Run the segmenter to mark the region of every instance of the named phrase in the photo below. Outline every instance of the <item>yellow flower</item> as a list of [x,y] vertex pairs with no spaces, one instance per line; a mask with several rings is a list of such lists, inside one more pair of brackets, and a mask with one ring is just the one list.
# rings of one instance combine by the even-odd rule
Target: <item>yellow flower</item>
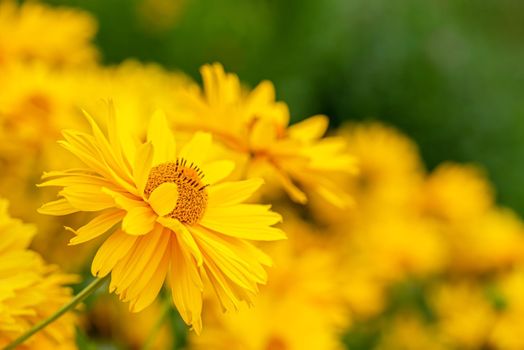
[[377,213],[373,216],[367,216],[349,235],[349,247],[345,247],[351,254],[352,250],[359,252],[359,259],[366,258],[369,266],[374,268],[376,274],[386,281],[395,282],[408,277],[421,277],[437,273],[442,270],[446,263],[447,254],[445,242],[436,227],[429,222],[424,220],[409,212],[395,212],[391,208],[385,207],[386,213]]
[[[36,210],[42,202],[51,201],[56,195],[54,190],[34,192],[34,183],[44,169],[58,169],[78,163],[75,158],[64,150],[56,148],[56,139],[60,137],[61,130],[73,128],[84,131],[86,124],[78,106],[83,106],[94,115],[107,115],[107,105],[104,101],[110,96],[127,103],[115,106],[128,129],[141,138],[146,132],[141,118],[130,118],[136,115],[150,115],[158,106],[170,111],[177,111],[170,91],[180,85],[189,84],[189,79],[179,73],[170,73],[153,64],[144,65],[134,61],[127,61],[115,67],[70,67],[66,69],[53,69],[40,62],[23,63],[19,62],[0,67],[0,84],[3,88],[0,97],[0,152],[3,174],[0,180],[0,194],[9,200],[14,214],[38,225],[40,234],[35,237],[33,247],[51,261],[67,267],[68,271],[78,270],[78,266],[85,263],[95,244],[85,245],[63,250],[63,246],[69,237],[63,231],[63,225],[74,227],[85,220],[78,216],[57,219],[37,214]],[[18,187],[18,191],[11,190]]]
[[363,123],[361,124],[349,124],[343,127],[339,133],[347,140],[349,150],[359,161],[359,173],[350,183],[350,192],[354,194],[357,205],[364,209],[373,206],[372,211],[384,205],[402,207],[411,202],[422,181],[424,173],[423,165],[418,152],[417,146],[407,137],[395,129],[378,123]]
[[490,184],[476,167],[469,165],[445,164],[438,167],[428,178],[423,188],[422,201],[422,209],[428,220],[433,220],[439,227],[448,245],[450,260],[450,267],[461,272],[472,272],[483,273],[499,269],[503,269],[522,261],[524,250],[524,225],[518,216],[508,209],[495,206],[492,190]]
[[189,131],[197,130],[208,131],[234,150],[248,157],[248,173],[260,174],[269,179],[274,177],[287,192],[294,201],[301,203],[307,203],[306,190],[317,193],[327,200],[344,208],[351,200],[334,179],[333,175],[344,173],[352,174],[356,171],[355,160],[346,152],[344,140],[336,137],[323,138],[328,126],[328,118],[319,114],[289,127],[289,112],[286,104],[275,101],[275,91],[271,82],[264,81],[251,91],[244,89],[236,75],[227,73],[220,64],[204,65],[201,70],[204,88],[202,92],[194,86],[181,95],[181,100],[185,100],[186,109],[184,117],[177,116],[174,122]]
[[96,32],[96,22],[91,16],[82,11],[64,8],[54,8],[34,2],[25,2],[19,6],[15,1],[7,0],[0,3],[0,34],[0,65],[18,60],[28,61],[33,60],[40,60],[54,66],[61,66],[87,64],[96,62],[98,51],[91,42]]
[[114,113],[109,114],[107,138],[88,114],[93,135],[73,130],[66,130],[61,144],[83,162],[86,167],[44,174],[44,185],[65,187],[58,193],[62,198],[44,205],[39,211],[52,215],[63,215],[81,211],[103,212],[78,230],[69,229],[76,234],[69,244],[79,244],[104,234],[117,224],[122,224],[101,246],[92,262],[92,274],[101,277],[111,273],[110,290],[116,292],[122,300],[130,302],[130,310],[137,312],[152,303],[162,286],[167,274],[170,281],[173,300],[183,319],[200,333],[203,281],[209,279],[225,310],[236,309],[242,300],[249,303],[258,290],[258,285],[266,282],[267,276],[263,265],[271,265],[271,259],[248,241],[251,240],[271,241],[285,238],[283,231],[270,226],[282,220],[281,216],[271,211],[268,205],[242,204],[263,182],[258,179],[217,184],[232,172],[234,165],[231,161],[208,161],[212,151],[212,137],[206,133],[196,133],[190,141],[178,151],[163,112],[154,113],[149,125],[146,143],[135,140],[116,124]]
[[[359,173],[352,177],[345,177],[338,185],[353,196],[355,204],[343,211],[333,206],[327,206],[313,197],[312,203],[313,211],[317,218],[324,222],[346,225],[357,216],[365,214],[373,216],[384,211],[384,207],[398,211],[411,210],[416,204],[416,200],[419,188],[423,182],[424,170],[416,145],[410,139],[394,128],[375,122],[365,122],[367,123],[349,124],[345,125],[336,133],[346,141],[348,152],[357,158]],[[369,218],[364,220],[373,220]]]
[[431,297],[431,303],[439,320],[438,328],[442,338],[446,343],[458,348],[479,349],[485,344],[496,319],[496,313],[480,286],[467,280],[463,280],[457,283],[448,283],[443,285],[436,289]]
[[477,217],[486,213],[494,204],[494,199],[493,190],[482,171],[477,167],[470,165],[462,165],[450,163],[444,163],[431,173],[424,186],[424,201],[423,203],[428,214],[447,221],[458,221]]
[[[0,347],[2,348],[39,322],[46,319],[71,298],[71,290],[63,285],[77,281],[74,276],[62,274],[55,266],[46,265],[40,256],[28,248],[35,231],[33,226],[24,224],[20,221],[10,218],[7,213],[7,201],[0,199]],[[28,340],[20,349],[75,349],[75,339],[74,316],[67,314]]]

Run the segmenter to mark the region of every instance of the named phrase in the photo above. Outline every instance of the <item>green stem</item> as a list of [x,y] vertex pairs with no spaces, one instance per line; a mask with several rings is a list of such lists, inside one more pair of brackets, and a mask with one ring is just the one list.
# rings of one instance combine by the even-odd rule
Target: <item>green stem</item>
[[169,301],[165,301],[167,302],[164,302],[162,308],[161,313],[157,321],[154,325],[149,334],[144,344],[141,349],[143,350],[147,350],[151,349],[154,344],[157,335],[161,328],[164,323],[165,318],[166,318],[169,313],[171,306]]
[[30,329],[18,338],[9,344],[4,350],[12,350],[27,340],[32,336],[56,320],[64,314],[75,307],[89,296],[101,286],[109,277],[109,275],[99,279],[95,279],[79,293],[68,303],[58,310],[52,315],[48,318]]

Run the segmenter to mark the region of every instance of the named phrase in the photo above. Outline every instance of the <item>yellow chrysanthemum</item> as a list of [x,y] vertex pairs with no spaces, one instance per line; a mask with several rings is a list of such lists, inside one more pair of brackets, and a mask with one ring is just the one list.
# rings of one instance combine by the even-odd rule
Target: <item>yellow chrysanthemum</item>
[[78,230],[69,229],[77,235],[69,243],[79,244],[104,234],[114,226],[121,223],[99,249],[92,263],[92,274],[100,277],[111,273],[110,290],[116,292],[122,300],[129,301],[131,311],[138,311],[152,303],[162,286],[167,274],[170,281],[173,300],[184,320],[200,333],[203,282],[209,279],[225,310],[236,309],[242,300],[250,303],[253,295],[258,291],[257,285],[265,283],[267,278],[263,265],[271,265],[271,259],[251,244],[249,240],[271,241],[286,238],[282,231],[271,226],[281,220],[281,216],[271,211],[268,205],[242,204],[263,182],[258,179],[216,184],[231,173],[235,165],[229,161],[209,161],[212,149],[211,134],[197,133],[179,152],[163,113],[158,112],[151,119],[145,144],[132,139],[116,125],[114,114],[109,114],[107,138],[90,116],[86,116],[92,127],[92,135],[72,130],[66,130],[61,144],[83,162],[86,167],[44,174],[44,185],[65,187],[58,193],[62,198],[41,207],[40,212],[53,215],[63,215],[81,211],[103,212]]
[[180,97],[185,102],[187,119],[179,117],[173,121],[188,131],[200,130],[209,132],[234,150],[249,157],[248,172],[256,174],[261,174],[266,178],[276,178],[295,202],[307,203],[305,190],[320,194],[325,199],[344,208],[351,200],[333,178],[333,174],[352,174],[356,171],[355,160],[345,151],[345,143],[341,138],[333,137],[323,138],[328,126],[328,118],[319,114],[289,127],[289,110],[285,103],[275,101],[275,91],[271,82],[264,81],[251,91],[244,89],[236,75],[225,72],[220,64],[204,65],[201,70],[204,87],[202,92],[195,86]]
[[[28,248],[35,231],[33,226],[24,224],[20,221],[9,217],[7,211],[7,201],[0,199],[0,348],[3,348],[34,325],[50,316],[71,298],[71,290],[63,286],[76,281],[76,277],[60,273],[55,267],[46,265],[40,256]],[[29,339],[20,349],[75,349],[75,337],[74,318],[71,314],[67,314],[46,328]]]
[[62,8],[54,8],[34,2],[25,2],[21,5],[11,0],[1,0],[0,5],[0,66],[6,63],[18,60],[28,61],[33,60],[40,60],[54,66],[76,65],[96,62],[98,51],[91,42],[96,32],[96,22],[91,16],[84,12],[77,10]]

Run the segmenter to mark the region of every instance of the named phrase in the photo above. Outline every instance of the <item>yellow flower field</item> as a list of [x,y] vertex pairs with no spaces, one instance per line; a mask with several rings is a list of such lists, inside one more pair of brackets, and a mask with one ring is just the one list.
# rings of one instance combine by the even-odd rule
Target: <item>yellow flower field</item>
[[[302,119],[280,96],[279,83],[261,79],[254,85],[246,84],[241,76],[213,58],[201,65],[198,78],[169,66],[129,57],[117,63],[108,63],[99,45],[97,18],[85,10],[30,1],[0,0],[0,349],[183,349],[194,350],[483,349],[524,350],[524,222],[516,211],[500,203],[486,168],[477,163],[450,160],[428,167],[416,142],[398,127],[380,120],[346,121],[345,116],[317,114]],[[139,21],[157,34],[183,22],[188,1],[146,1],[135,3]],[[263,65],[252,68],[263,77]]]

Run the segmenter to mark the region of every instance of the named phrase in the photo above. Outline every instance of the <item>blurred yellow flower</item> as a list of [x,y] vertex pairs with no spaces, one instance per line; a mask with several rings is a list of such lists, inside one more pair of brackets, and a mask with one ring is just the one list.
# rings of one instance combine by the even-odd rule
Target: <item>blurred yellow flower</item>
[[248,309],[244,308],[236,314],[227,314],[220,317],[216,324],[211,324],[205,329],[200,337],[191,337],[191,348],[202,350],[206,349],[223,350],[282,350],[323,349],[328,350],[343,349],[332,327],[322,319],[322,315],[316,309],[312,309],[300,302],[287,298],[277,303],[273,299],[267,300],[263,295],[256,302],[256,306]]
[[524,225],[518,216],[510,210],[495,206],[491,186],[479,169],[473,166],[448,163],[440,166],[429,176],[423,188],[422,195],[422,210],[427,219],[435,222],[447,243],[450,257],[450,267],[456,271],[475,273],[484,273],[505,268],[522,261],[524,254]]
[[[71,290],[64,285],[76,282],[76,276],[62,274],[55,266],[46,265],[38,254],[27,249],[35,233],[35,228],[20,221],[9,217],[7,212],[8,202],[0,199],[0,328],[0,347],[2,348],[39,322],[47,318],[71,298]],[[29,339],[20,349],[64,349],[75,349],[75,319],[73,315],[67,314]]]
[[435,313],[439,320],[438,329],[441,335],[443,341],[451,347],[474,349],[479,349],[486,344],[491,330],[496,319],[496,313],[481,287],[476,284],[465,280],[454,283],[452,282],[441,285],[434,291],[430,301]]
[[95,19],[85,12],[66,8],[54,8],[34,2],[24,2],[21,6],[12,0],[2,0],[0,4],[0,66],[12,61],[21,60],[26,61],[41,60],[52,66],[65,66],[96,63],[98,56],[98,51],[91,41],[96,32],[97,28]]
[[447,221],[470,219],[486,213],[494,204],[493,191],[485,176],[479,168],[471,165],[462,165],[450,163],[445,163],[441,165],[429,175],[424,185],[424,198],[423,205],[427,213],[434,216]]
[[408,138],[395,129],[376,122],[351,124],[342,127],[339,133],[347,141],[349,152],[358,159],[359,169],[359,174],[351,180],[349,192],[353,194],[360,210],[377,210],[384,205],[400,207],[402,209],[411,202],[423,180],[424,168],[418,152],[417,146]]
[[137,312],[152,303],[163,284],[167,274],[170,280],[173,300],[183,319],[199,333],[201,329],[201,318],[203,279],[209,279],[225,310],[236,309],[242,300],[250,303],[260,284],[266,283],[267,277],[263,265],[269,266],[272,260],[247,240],[271,241],[285,238],[283,231],[270,226],[282,220],[281,216],[271,211],[268,205],[243,204],[263,183],[258,179],[217,184],[231,173],[235,164],[226,160],[208,161],[213,152],[211,134],[197,132],[178,153],[173,135],[162,112],[156,112],[150,120],[146,143],[135,140],[115,123],[114,113],[110,113],[108,120],[108,139],[90,116],[86,115],[92,127],[92,134],[66,129],[61,145],[80,159],[86,167],[45,173],[43,186],[65,187],[58,193],[62,198],[42,206],[39,212],[51,215],[65,215],[80,211],[102,212],[86,225],[77,230],[69,229],[76,234],[69,244],[81,244],[102,235],[121,222],[121,227],[111,234],[98,251],[92,263],[92,274],[102,277],[112,272],[110,290],[116,292],[123,301],[130,301],[130,310]]
[[201,67],[203,82],[203,92],[196,86],[181,92],[178,97],[186,106],[183,115],[173,119],[174,123],[189,131],[200,130],[209,132],[232,149],[248,157],[248,174],[261,175],[269,179],[274,177],[287,192],[294,201],[303,204],[307,202],[306,190],[317,193],[330,202],[340,207],[346,207],[350,202],[350,198],[334,179],[333,175],[344,173],[353,175],[356,171],[355,159],[346,152],[344,140],[337,137],[322,138],[328,127],[328,117],[320,115],[314,116],[296,124],[289,126],[289,110],[285,103],[275,101],[275,92],[272,82],[264,81],[251,91],[242,87],[237,76],[226,72],[219,63]]
[[402,213],[396,213],[389,208],[385,207],[387,213],[377,213],[373,219],[367,217],[365,221],[356,226],[353,232],[347,232],[350,237],[348,251],[354,250],[358,252],[368,260],[366,264],[373,268],[377,276],[386,281],[397,282],[410,277],[422,277],[438,273],[447,265],[447,254],[445,242],[437,229],[432,224],[408,212]]
[[[337,135],[346,141],[348,152],[358,160],[358,172],[356,176],[339,178],[339,186],[352,195],[356,204],[344,210],[326,204],[314,197],[312,201],[313,213],[316,219],[326,223],[335,224],[345,227],[362,214],[373,216],[377,213],[393,210],[398,213],[413,210],[416,205],[417,196],[424,177],[424,169],[415,144],[408,138],[395,129],[377,122],[368,122],[366,123],[352,123],[344,125],[337,131]],[[372,222],[372,217],[366,217],[363,221]]]

